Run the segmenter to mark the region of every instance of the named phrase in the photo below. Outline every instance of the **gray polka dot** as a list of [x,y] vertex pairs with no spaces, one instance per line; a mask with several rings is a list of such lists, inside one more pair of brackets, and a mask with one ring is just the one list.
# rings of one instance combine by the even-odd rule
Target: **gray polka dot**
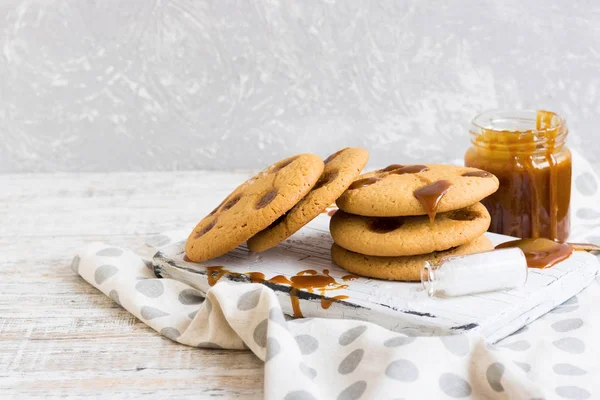
[[489,384],[492,389],[497,392],[503,392],[504,389],[501,383],[502,375],[504,374],[505,368],[503,364],[499,363],[492,363],[486,371],[486,377]]
[[195,347],[204,348],[219,349],[223,349],[223,347],[215,343],[211,342],[201,342]]
[[267,340],[266,351],[266,355],[265,362],[267,362],[279,354],[281,350],[281,346],[275,338],[269,337]]
[[116,303],[119,305],[121,305],[118,292],[115,290],[111,290],[109,293],[109,297]]
[[101,284],[111,277],[117,274],[118,270],[116,266],[110,265],[101,265],[96,269],[94,277],[96,284],[99,285]]
[[417,368],[414,363],[408,360],[404,359],[400,359],[392,362],[388,365],[385,371],[386,376],[392,379],[404,382],[412,382],[418,380],[419,373]]
[[586,390],[582,388],[575,386],[560,386],[555,389],[555,392],[560,396],[564,398],[570,399],[583,400],[590,398],[591,394]]
[[269,320],[273,321],[287,330],[288,329],[287,322],[282,312],[279,308],[275,307],[272,307],[269,311]]
[[593,196],[597,191],[598,187],[593,175],[588,172],[584,172],[584,173],[578,176],[575,181],[575,185],[578,191],[582,194],[586,196]]
[[529,372],[531,369],[531,365],[527,363],[520,362],[514,361],[515,364],[525,372]]
[[343,346],[349,345],[350,344],[354,341],[366,331],[367,327],[366,325],[362,325],[350,329],[341,334],[339,340],[339,344]]
[[136,283],[135,289],[140,293],[147,297],[152,298],[156,298],[161,296],[164,292],[164,287],[162,281],[159,279],[148,279],[146,280],[142,280]]
[[192,289],[183,289],[179,294],[178,298],[180,303],[186,305],[201,304],[204,300],[204,298],[199,291]]
[[284,398],[284,400],[316,400],[316,399],[313,395],[308,392],[301,390],[297,391],[293,391],[288,393]]
[[439,380],[439,386],[442,391],[447,395],[454,398],[460,398],[467,397],[471,395],[472,391],[471,387],[467,381],[456,375],[451,373],[444,373]]
[[299,335],[295,337],[297,343],[302,354],[305,355],[311,354],[317,350],[319,345],[317,340],[313,337],[304,333],[303,335]]
[[310,379],[314,379],[316,377],[317,373],[318,372],[314,369],[308,366],[302,362],[300,362],[299,367],[302,373]]
[[174,341],[181,335],[179,331],[177,329],[170,327],[166,327],[162,329],[161,328],[160,334]]
[[169,315],[169,314],[163,311],[153,307],[147,306],[143,306],[141,309],[141,315],[143,319],[148,320],[152,320],[152,319],[161,317]]
[[585,346],[584,342],[579,339],[571,337],[567,337],[554,341],[553,345],[563,351],[573,354],[582,354],[585,350]]
[[578,329],[579,328],[583,325],[583,320],[579,318],[572,318],[556,322],[550,326],[556,331],[559,332],[566,332]]
[[259,323],[254,330],[253,337],[256,344],[263,348],[266,347],[267,343],[267,333],[268,321],[269,320],[265,319]]
[[194,319],[199,310],[195,310],[197,311],[194,311],[188,314],[188,318],[193,319]]
[[415,338],[413,337],[398,336],[398,337],[391,338],[387,340],[383,343],[385,347],[398,347],[409,344],[415,341]]
[[145,243],[147,246],[152,247],[160,247],[165,245],[171,242],[170,238],[164,235],[157,235],[148,239]]
[[364,349],[356,349],[346,356],[341,362],[338,368],[338,372],[341,374],[348,374],[354,371],[358,366],[362,360],[364,353]]
[[571,364],[565,363],[560,363],[553,366],[553,370],[556,374],[563,375],[575,376],[579,376],[587,374],[587,371],[584,370],[578,367]]
[[447,350],[453,354],[457,356],[463,356],[469,353],[469,341],[466,335],[451,335],[447,336],[441,336],[440,339]]
[[497,347],[506,348],[510,349],[511,350],[522,352],[527,350],[531,347],[530,343],[524,340],[520,340],[522,341],[518,341],[510,343],[498,345]]
[[71,269],[76,273],[79,273],[79,268],[80,262],[81,260],[79,256],[75,256],[72,261],[71,265]]
[[122,255],[123,254],[123,250],[118,248],[106,248],[101,250],[96,253],[97,256],[108,257],[117,257]]
[[366,389],[367,385],[366,381],[357,381],[340,392],[336,400],[357,400],[362,396]]
[[576,214],[578,218],[583,219],[595,219],[600,217],[600,212],[590,208],[582,208],[578,210],[577,210]]
[[240,311],[247,311],[253,309],[258,305],[260,298],[261,293],[263,288],[259,288],[247,292],[241,295],[238,300],[237,307]]

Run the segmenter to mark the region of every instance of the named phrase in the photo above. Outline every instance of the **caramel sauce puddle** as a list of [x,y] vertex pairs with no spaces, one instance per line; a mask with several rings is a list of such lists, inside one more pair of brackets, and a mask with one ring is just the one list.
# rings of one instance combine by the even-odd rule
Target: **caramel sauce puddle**
[[[207,278],[209,286],[214,286],[223,276],[228,275],[234,277],[244,275],[249,277],[252,283],[262,283],[267,282],[286,285],[290,286],[289,294],[294,318],[304,318],[300,306],[299,293],[303,289],[313,294],[316,289],[321,293],[321,305],[323,309],[328,309],[332,303],[349,298],[349,296],[345,295],[334,296],[330,298],[324,297],[326,292],[334,290],[346,289],[349,285],[338,283],[334,278],[329,275],[329,270],[325,268],[321,274],[313,269],[309,269],[300,271],[289,279],[282,275],[277,275],[267,280],[263,272],[252,272],[238,273],[230,271],[221,266],[206,266]],[[359,278],[354,275],[347,275],[342,278],[343,281],[350,281]],[[187,262],[192,262],[185,254],[183,260]]]

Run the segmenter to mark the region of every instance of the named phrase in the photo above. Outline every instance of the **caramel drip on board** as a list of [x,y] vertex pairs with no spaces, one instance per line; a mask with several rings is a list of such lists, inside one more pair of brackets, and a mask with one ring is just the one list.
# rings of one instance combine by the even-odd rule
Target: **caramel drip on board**
[[600,245],[593,244],[589,243],[575,243],[569,242],[569,246],[570,245],[573,247],[574,251],[581,251],[596,252],[600,252]]
[[292,309],[294,318],[304,318],[304,317],[301,311],[299,296],[299,290],[296,288],[292,287],[290,290],[289,294],[290,296]]
[[230,271],[225,270],[223,266],[207,266],[206,268],[205,266],[207,273],[207,277],[209,286],[214,286],[220,279],[220,278]]
[[342,279],[344,282],[348,281],[352,281],[358,279],[358,276],[354,275],[346,275],[342,277]]
[[[300,271],[294,276],[288,278],[282,275],[278,275],[266,280],[263,272],[251,272],[239,273],[230,271],[221,266],[206,266],[207,278],[209,286],[214,286],[223,276],[228,275],[232,277],[238,277],[244,275],[249,277],[252,283],[260,283],[269,282],[279,284],[287,285],[291,287],[289,292],[294,318],[303,318],[300,306],[299,294],[302,288],[312,294],[317,289],[323,297],[321,303],[324,309],[328,309],[334,301],[350,298],[349,296],[343,295],[326,298],[324,296],[327,291],[343,289],[349,288],[347,284],[339,284],[334,278],[330,276],[328,268],[323,270],[323,274],[319,274],[316,270],[310,269]],[[342,278],[345,282],[359,278],[353,275],[347,275]],[[187,262],[192,262],[184,253],[183,260]]]
[[415,190],[413,194],[421,204],[429,217],[431,223],[434,222],[440,200],[450,190],[452,186],[451,182],[446,180],[439,180]]
[[298,276],[311,275],[317,275],[317,271],[315,270],[310,269],[308,270],[304,270],[297,273]]
[[[299,318],[303,316],[300,308],[299,294],[301,289],[304,289],[310,293],[314,293],[314,290],[318,290],[323,297],[327,291],[333,290],[346,289],[348,285],[337,283],[334,278],[329,275],[329,272],[326,268],[321,276],[316,270],[306,270],[298,272],[297,275],[293,276],[289,279],[282,275],[278,275],[268,280],[269,282],[288,285],[291,286],[290,292],[290,296],[294,317]],[[330,307],[331,303],[321,301],[326,305],[325,309]],[[337,299],[335,296],[331,302]],[[343,298],[349,298],[347,296]]]
[[270,282],[280,284],[292,285],[292,283],[289,279],[282,275],[278,275],[269,279],[268,282]]
[[249,276],[252,283],[261,283],[265,280],[265,276],[263,273],[259,272],[249,272],[245,274]]
[[349,298],[349,296],[345,295],[339,295],[331,298],[324,298],[326,297],[321,298],[321,307],[324,309],[328,309],[334,301],[344,300]]
[[533,239],[522,239],[506,242],[496,246],[496,249],[519,247],[524,252],[527,262],[528,268],[536,268],[540,269],[549,268],[558,263],[568,258],[573,253],[574,249],[570,244],[557,242],[543,238],[537,238]]

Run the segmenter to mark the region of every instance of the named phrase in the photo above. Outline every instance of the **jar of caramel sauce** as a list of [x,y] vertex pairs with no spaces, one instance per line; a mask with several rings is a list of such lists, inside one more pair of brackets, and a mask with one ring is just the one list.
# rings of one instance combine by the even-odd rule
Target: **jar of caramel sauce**
[[568,132],[565,120],[555,113],[546,111],[493,111],[480,114],[472,120],[470,130],[472,146],[465,153],[465,165],[485,170],[498,177],[500,184],[498,191],[482,201],[491,214],[491,225],[488,231],[522,238],[536,238],[541,237],[565,242],[569,234],[570,224],[569,214],[572,166],[570,150],[565,145]]

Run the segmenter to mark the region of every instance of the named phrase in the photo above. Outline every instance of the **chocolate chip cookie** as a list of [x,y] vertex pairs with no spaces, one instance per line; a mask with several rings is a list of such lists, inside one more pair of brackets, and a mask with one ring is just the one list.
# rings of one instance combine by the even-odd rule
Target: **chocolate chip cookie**
[[474,240],[486,232],[490,224],[490,216],[486,208],[480,202],[471,206],[458,210],[438,214],[435,223],[431,224],[427,216],[385,217],[366,217],[349,214],[340,210],[334,214],[330,222],[330,231],[335,243],[348,250],[366,255],[383,256],[401,256],[418,255],[445,250],[465,244]]
[[471,242],[445,251],[413,256],[389,257],[384,257],[365,255],[347,250],[334,243],[331,249],[331,255],[333,260],[337,265],[354,274],[374,278],[399,281],[420,281],[420,271],[426,261],[433,261],[447,256],[462,255],[492,250],[493,246],[490,240],[484,235],[483,235]]
[[238,187],[217,206],[210,214],[200,221],[188,237],[185,248],[186,255],[192,262],[201,262],[221,255],[233,249],[270,225],[302,199],[317,182],[323,171],[324,164],[320,157],[312,154],[302,154],[282,160],[264,170]]
[[340,209],[349,213],[366,216],[380,216],[384,217],[397,216],[428,215],[432,221],[436,213],[454,210],[470,206],[498,190],[499,181],[493,174],[473,168],[436,164],[426,165],[391,165],[383,169],[361,175],[336,202]]
[[290,236],[316,217],[336,200],[358,176],[368,161],[368,151],[361,148],[345,148],[329,156],[325,161],[325,168],[317,183],[307,195],[285,214],[278,219],[266,229],[260,232],[248,240],[248,246],[251,251],[261,252],[273,247]]

